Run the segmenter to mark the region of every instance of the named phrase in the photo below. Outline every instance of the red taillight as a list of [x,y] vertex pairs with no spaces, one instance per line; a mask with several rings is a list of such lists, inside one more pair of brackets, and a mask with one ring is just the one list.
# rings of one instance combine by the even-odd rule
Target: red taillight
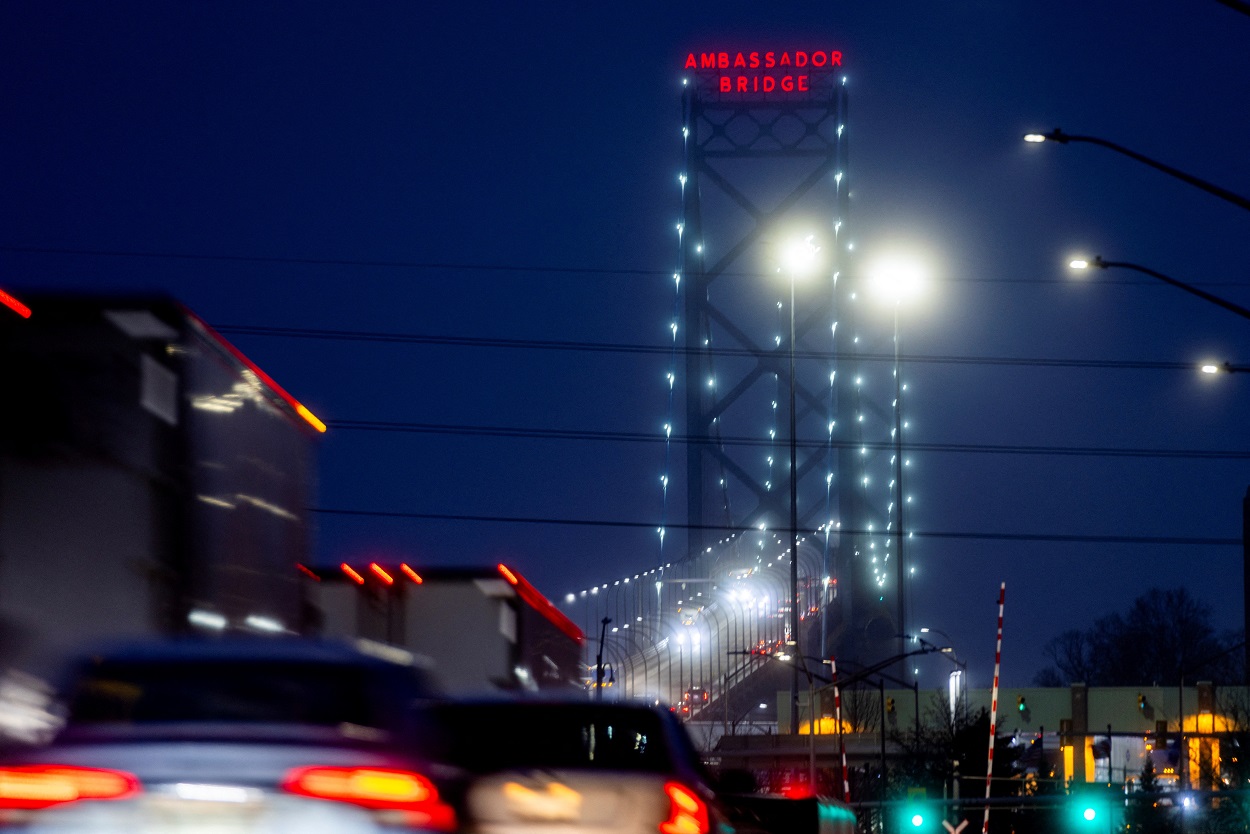
[[669,817],[659,825],[660,834],[708,834],[710,828],[708,808],[705,802],[694,792],[682,784],[675,782],[669,782],[664,785],[664,790],[670,801]]
[[289,772],[282,786],[285,791],[308,797],[349,803],[375,810],[402,812],[410,825],[451,832],[455,827],[455,815],[452,808],[440,800],[437,789],[425,776],[409,771],[379,768],[304,767]]
[[60,765],[35,765],[0,768],[0,808],[13,809],[38,809],[81,800],[99,800],[122,799],[135,795],[141,790],[139,781],[134,775],[120,771]]
[[805,784],[789,784],[782,787],[780,791],[783,796],[790,799],[802,799],[811,798],[814,794],[810,787]]

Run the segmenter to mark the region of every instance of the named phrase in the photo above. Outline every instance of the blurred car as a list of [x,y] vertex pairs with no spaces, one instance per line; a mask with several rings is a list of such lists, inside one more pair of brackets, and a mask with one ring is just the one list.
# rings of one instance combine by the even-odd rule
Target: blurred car
[[437,742],[428,754],[462,770],[466,780],[454,799],[465,834],[696,834],[729,830],[709,779],[681,723],[670,713],[640,704],[520,700],[486,700],[439,703],[423,710],[433,731],[424,737]]
[[382,646],[373,654],[347,646],[285,638],[227,638],[137,642],[104,649],[73,663],[60,689],[65,727],[46,745],[7,751],[0,759],[0,829],[38,834],[57,832],[178,832],[182,834],[297,834],[370,834],[381,830],[454,831],[455,811],[440,796],[433,767],[413,757],[413,707],[438,695],[429,677],[400,653]]

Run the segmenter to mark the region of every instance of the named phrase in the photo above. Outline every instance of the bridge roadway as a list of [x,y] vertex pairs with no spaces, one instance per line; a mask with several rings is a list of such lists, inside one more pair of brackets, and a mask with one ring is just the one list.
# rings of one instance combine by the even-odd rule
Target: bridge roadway
[[[745,721],[776,722],[776,691],[789,688],[791,669],[787,661],[789,561],[785,543],[773,533],[750,533],[727,541],[698,557],[566,596],[564,609],[586,632],[586,681],[594,688],[602,657],[604,698],[641,700],[671,707],[692,719],[701,716],[733,724]],[[822,567],[825,542],[822,533],[800,539],[798,591],[804,654],[820,654],[820,606],[833,598]]]

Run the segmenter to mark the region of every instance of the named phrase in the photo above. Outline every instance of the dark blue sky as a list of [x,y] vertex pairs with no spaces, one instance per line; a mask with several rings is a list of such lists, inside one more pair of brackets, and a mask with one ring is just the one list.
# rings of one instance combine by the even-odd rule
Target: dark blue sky
[[[933,255],[934,282],[924,306],[905,319],[905,353],[919,356],[1185,364],[1209,357],[1250,364],[1250,322],[1127,271],[1108,271],[1075,283],[1062,265],[1076,251],[1145,265],[1250,306],[1250,215],[1099,147],[1024,147],[1021,133],[1056,127],[1115,141],[1248,195],[1245,137],[1250,134],[1250,20],[1213,1],[1016,4],[984,2],[519,4],[384,2],[334,3],[56,3],[4,0],[0,12],[0,287],[164,288],[216,325],[316,328],[439,336],[664,344],[677,246],[680,64],[687,50],[723,45],[806,44],[843,51],[850,92],[852,235],[863,252],[918,241]],[[1183,585],[1213,609],[1220,628],[1242,623],[1241,554],[1239,546],[1074,542],[1067,537],[1239,539],[1247,459],[1072,454],[1073,449],[1250,451],[1250,375],[1205,380],[1184,369],[915,362],[909,371],[912,438],[919,443],[1059,447],[1069,454],[917,453],[911,491],[916,531],[961,534],[918,539],[913,622],[947,630],[973,667],[973,686],[988,684],[999,581],[1008,582],[1003,680],[1022,686],[1041,664],[1046,639],[1126,605],[1147,588]],[[238,336],[237,344],[323,419],[657,433],[666,416],[663,356]],[[334,429],[321,442],[318,506],[495,516],[657,521],[662,448],[640,444],[360,432]],[[605,527],[444,523],[321,516],[318,559],[398,556],[436,565],[509,560],[551,597],[653,566],[653,532]]]

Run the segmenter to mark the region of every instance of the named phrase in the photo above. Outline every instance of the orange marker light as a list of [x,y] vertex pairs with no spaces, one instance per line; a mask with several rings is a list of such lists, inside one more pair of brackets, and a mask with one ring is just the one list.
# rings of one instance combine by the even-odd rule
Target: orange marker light
[[419,585],[424,583],[424,579],[410,567],[406,564],[401,564],[400,569],[410,580]]
[[369,567],[370,571],[380,578],[383,582],[389,586],[394,584],[394,578],[377,563],[370,563]]
[[346,563],[342,563],[340,566],[341,570],[349,577],[358,584],[363,585],[365,581],[363,576],[353,569]]

